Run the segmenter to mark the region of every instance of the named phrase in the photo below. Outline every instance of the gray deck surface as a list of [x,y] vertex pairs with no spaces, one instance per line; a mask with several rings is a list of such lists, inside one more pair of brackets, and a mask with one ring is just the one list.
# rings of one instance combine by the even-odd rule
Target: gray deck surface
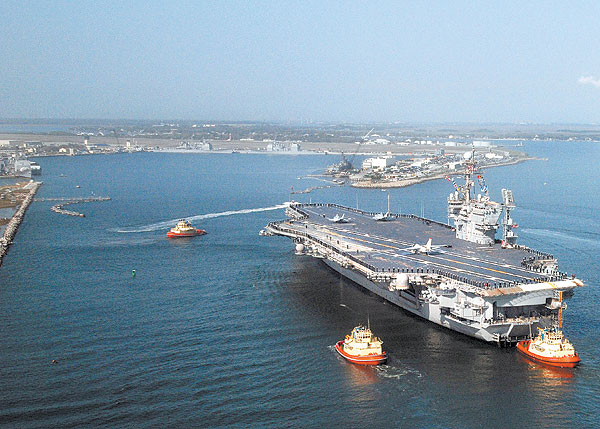
[[[406,269],[410,270],[423,269],[436,269],[454,273],[463,278],[490,284],[508,282],[527,283],[547,281],[547,274],[533,272],[521,266],[521,261],[532,256],[529,251],[522,249],[503,249],[498,243],[491,246],[477,244],[457,239],[454,230],[438,223],[417,218],[403,217],[387,221],[376,221],[369,215],[354,212],[340,207],[316,206],[301,206],[301,210],[309,215],[308,219],[291,222],[291,228],[313,235],[336,246],[338,240],[355,245],[369,247],[363,251],[351,251],[352,256],[380,269]],[[449,246],[434,250],[429,254],[413,253],[405,249],[416,244],[424,245],[431,236],[433,245]],[[335,223],[330,220],[337,214],[345,216],[349,223]]]

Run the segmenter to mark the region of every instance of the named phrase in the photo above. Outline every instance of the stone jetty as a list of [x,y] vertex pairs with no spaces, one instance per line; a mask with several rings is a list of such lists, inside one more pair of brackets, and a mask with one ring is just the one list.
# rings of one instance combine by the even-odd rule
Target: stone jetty
[[29,189],[29,193],[25,197],[12,217],[8,224],[7,224],[2,237],[0,237],[0,266],[2,263],[3,258],[7,251],[21,223],[27,209],[33,200],[36,193],[43,182],[32,182],[23,189]]
[[43,199],[35,199],[41,201],[65,201],[51,207],[51,210],[57,213],[70,216],[80,217],[84,217],[86,216],[82,213],[64,209],[63,207],[69,205],[89,202],[104,201],[110,200],[110,197],[89,197],[87,198],[79,198],[75,199],[59,198],[53,199],[49,198]]

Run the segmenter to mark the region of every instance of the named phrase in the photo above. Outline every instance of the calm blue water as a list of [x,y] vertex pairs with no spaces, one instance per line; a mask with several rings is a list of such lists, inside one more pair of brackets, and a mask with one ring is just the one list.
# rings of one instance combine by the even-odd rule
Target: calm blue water
[[[289,199],[289,190],[320,185],[315,179],[297,179],[337,160],[335,156],[308,156],[140,154],[39,159],[44,175],[39,197],[109,195],[112,201],[71,206],[87,216],[75,219],[50,212],[51,202],[33,203],[0,272],[0,424],[7,427],[132,426],[223,426],[448,427],[599,426],[600,354],[597,308],[599,275],[596,263],[600,248],[599,145],[584,143],[530,143],[524,149],[547,160],[488,170],[486,177],[493,197],[499,198],[501,187],[513,188],[518,207],[513,216],[520,225],[520,242],[558,256],[563,270],[576,273],[588,284],[568,302],[565,331],[584,361],[576,370],[554,370],[530,363],[511,349],[500,349],[435,326],[364,292],[312,258],[295,256],[290,240],[257,235],[267,222],[285,217],[282,209],[222,216],[213,214],[259,208],[272,208]],[[390,356],[389,364],[378,368],[359,368],[340,360],[331,346],[360,322],[365,322],[368,313],[376,334],[382,337]],[[445,221],[445,199],[451,188],[446,180],[391,191],[393,211],[412,212]],[[317,190],[296,200],[330,201],[377,211],[386,209],[386,192],[345,188]],[[182,217],[192,217],[209,235],[185,241],[166,240],[167,225]]]

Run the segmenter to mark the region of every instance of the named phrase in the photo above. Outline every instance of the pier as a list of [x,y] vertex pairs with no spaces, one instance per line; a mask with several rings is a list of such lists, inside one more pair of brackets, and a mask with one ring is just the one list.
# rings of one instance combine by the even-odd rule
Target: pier
[[303,190],[299,190],[290,192],[290,194],[307,194],[315,190],[322,189],[331,188],[335,186],[340,186],[337,184],[333,185],[325,185],[310,187]]
[[10,245],[11,244],[22,221],[26,211],[29,206],[34,199],[34,197],[42,182],[33,182],[27,185],[26,186],[25,190],[28,186],[29,192],[21,203],[17,211],[13,215],[6,227],[3,235],[0,239],[0,267],[4,256],[7,252]]
[[328,185],[314,186],[301,190],[292,190],[289,194],[306,194],[310,193],[315,190],[331,188],[336,186],[340,186],[344,184],[344,181],[338,182],[329,180],[323,178],[318,175],[307,175],[306,178],[317,180],[328,183]]

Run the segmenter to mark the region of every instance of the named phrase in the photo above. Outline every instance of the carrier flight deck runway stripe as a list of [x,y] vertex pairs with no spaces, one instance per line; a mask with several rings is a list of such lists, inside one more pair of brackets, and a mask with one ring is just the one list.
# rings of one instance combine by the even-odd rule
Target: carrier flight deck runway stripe
[[[426,255],[429,257],[447,261],[462,265],[478,268],[478,269],[490,271],[509,276],[532,280],[533,278],[495,269],[463,262],[448,258],[445,258],[438,255]],[[402,248],[359,238],[354,237],[349,240],[354,240],[374,245],[388,248],[396,250],[402,250]],[[435,265],[454,271],[458,268],[451,265],[448,265],[437,263]],[[479,273],[475,271],[468,270],[466,271],[473,275],[484,275],[483,273]],[[429,263],[416,258],[409,258],[409,259],[425,263]],[[498,280],[496,277],[485,276],[486,278],[491,279]],[[409,255],[402,256],[395,254],[393,255],[400,258],[404,257],[408,257]]]
[[[492,262],[483,260],[474,256],[460,255],[455,252],[445,250],[443,253],[456,257],[478,262],[489,265],[511,269],[520,272],[530,274],[527,270],[521,267],[504,264],[495,264]],[[487,268],[483,266],[478,266],[478,267],[499,273],[531,280],[535,278],[514,273],[510,273],[492,268]],[[373,238],[383,240],[390,242],[397,242],[402,245],[410,246],[415,243],[404,242],[397,240],[393,240],[381,237],[370,235],[370,238]],[[339,230],[348,233],[346,234],[359,235],[356,232],[348,230],[343,230]],[[464,262],[453,260],[452,261],[458,264],[464,264]],[[369,242],[378,245],[385,246],[387,245],[381,243]],[[357,238],[349,238],[353,240],[361,240]],[[434,255],[428,255],[432,257]]]

